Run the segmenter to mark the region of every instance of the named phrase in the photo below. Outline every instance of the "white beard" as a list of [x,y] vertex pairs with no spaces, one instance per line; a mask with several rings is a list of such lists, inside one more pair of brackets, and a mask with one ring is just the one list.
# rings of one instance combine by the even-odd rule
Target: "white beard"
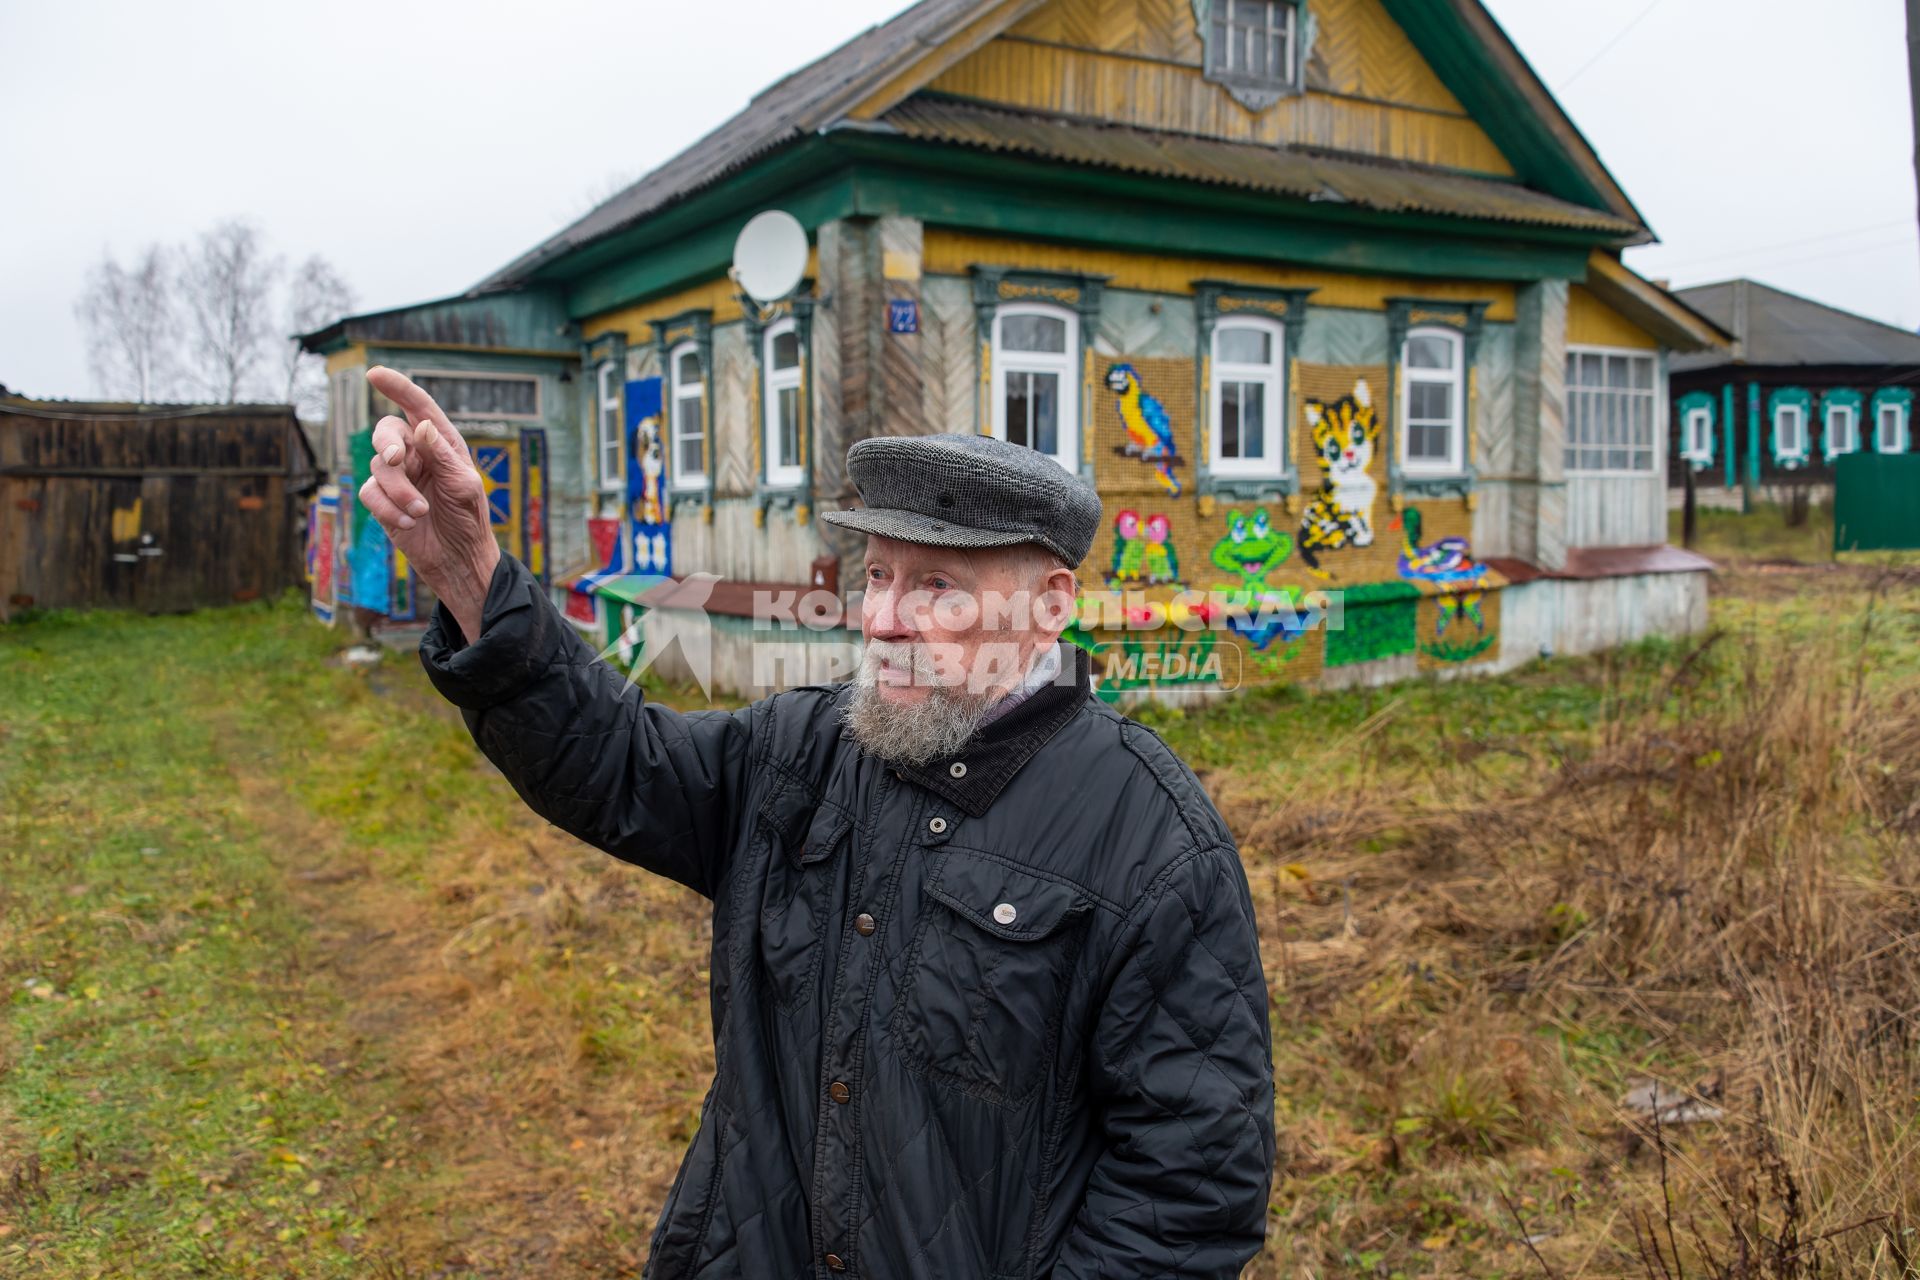
[[[995,697],[966,689],[965,685],[947,686],[934,681],[934,668],[924,651],[916,644],[873,641],[867,645],[843,719],[861,746],[873,756],[895,763],[922,766],[938,758],[957,755],[976,732]],[[901,706],[888,702],[880,690],[878,676],[882,659],[894,666],[910,666],[915,684],[926,688],[926,696],[913,704]]]

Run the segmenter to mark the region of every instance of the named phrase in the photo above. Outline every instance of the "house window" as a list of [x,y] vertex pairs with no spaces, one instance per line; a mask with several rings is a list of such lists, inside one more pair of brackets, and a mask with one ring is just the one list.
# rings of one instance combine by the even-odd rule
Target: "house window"
[[1807,445],[1805,409],[1799,404],[1784,404],[1776,406],[1774,414],[1775,450],[1777,456],[1784,459],[1804,458],[1808,451]]
[[999,438],[1037,449],[1070,470],[1078,466],[1078,416],[1076,368],[1079,348],[1077,317],[1072,312],[1039,306],[1003,306],[993,318],[993,433]]
[[1876,409],[1875,449],[1882,453],[1905,453],[1908,447],[1906,407],[1898,403],[1882,403]]
[[678,488],[704,487],[706,474],[704,401],[705,397],[704,371],[698,347],[689,341],[673,349],[668,360],[671,376],[671,424],[672,454],[671,485]]
[[801,352],[796,323],[789,318],[772,326],[764,333],[762,356],[764,376],[764,442],[767,485],[791,488],[802,482],[801,439]]
[[1703,465],[1711,462],[1713,457],[1713,425],[1711,409],[1697,405],[1686,412],[1683,424],[1682,456],[1685,460]]
[[1401,355],[1405,403],[1402,413],[1401,466],[1409,473],[1458,473],[1464,469],[1465,402],[1464,343],[1460,334],[1447,329],[1414,329],[1408,333]]
[[1642,353],[1570,348],[1566,360],[1566,397],[1567,439],[1564,465],[1569,472],[1598,473],[1652,473],[1656,466],[1655,430],[1656,409],[1654,356]]
[[535,420],[540,417],[540,379],[534,375],[410,372],[412,379],[437,402],[450,417]]
[[596,454],[599,488],[603,491],[618,491],[624,487],[622,439],[623,425],[622,389],[619,366],[613,361],[604,361],[597,368]]
[[1284,327],[1271,321],[1248,319],[1219,323],[1212,336],[1211,420],[1214,425],[1211,468],[1218,475],[1281,475],[1284,444],[1284,401],[1283,397]]
[[1859,450],[1858,426],[1858,410],[1854,404],[1829,404],[1825,410],[1826,453],[1829,458]]
[[1263,94],[1263,106],[1294,86],[1297,8],[1291,0],[1208,0],[1209,14],[1205,37],[1207,77],[1224,85]]

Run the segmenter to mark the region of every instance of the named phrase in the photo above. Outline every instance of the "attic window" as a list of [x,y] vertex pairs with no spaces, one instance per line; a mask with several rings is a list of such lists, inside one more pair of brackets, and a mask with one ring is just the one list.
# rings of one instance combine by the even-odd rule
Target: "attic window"
[[1262,110],[1298,87],[1298,16],[1296,0],[1194,0],[1203,35],[1207,78],[1223,85],[1249,110]]

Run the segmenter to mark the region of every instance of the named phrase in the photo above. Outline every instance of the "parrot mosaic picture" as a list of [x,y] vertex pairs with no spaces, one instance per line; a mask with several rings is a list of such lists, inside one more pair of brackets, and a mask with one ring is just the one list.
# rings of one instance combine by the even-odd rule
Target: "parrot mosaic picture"
[[1208,398],[1194,361],[1168,357],[1096,356],[1088,375],[1094,480],[1112,517],[1089,558],[1093,572],[1073,639],[1091,650],[1109,697],[1130,689],[1306,681],[1329,669],[1399,659],[1410,670],[1443,670],[1498,658],[1500,574],[1471,553],[1472,511],[1464,497],[1394,493],[1389,465],[1391,373],[1387,367],[1295,364],[1286,396],[1288,478],[1248,497],[1249,485],[1215,483],[1204,464],[1211,447],[1199,415]]

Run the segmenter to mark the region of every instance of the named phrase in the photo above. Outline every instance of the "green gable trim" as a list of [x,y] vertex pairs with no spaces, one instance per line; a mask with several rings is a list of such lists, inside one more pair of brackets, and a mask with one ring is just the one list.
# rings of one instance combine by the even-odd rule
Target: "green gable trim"
[[725,273],[739,226],[754,212],[767,207],[785,207],[810,229],[841,217],[899,215],[960,229],[1114,249],[1259,261],[1418,277],[1511,281],[1585,278],[1588,253],[1606,238],[1596,233],[1354,209],[1059,165],[865,135],[840,134],[831,139],[811,139],[646,221],[542,268],[542,273],[567,280],[566,311],[575,318],[598,314]]
[[1381,0],[1388,13],[1414,43],[1426,61],[1528,184],[1587,207],[1625,213],[1640,221],[1636,212],[1618,209],[1538,111],[1532,101],[1458,12],[1459,0]]

